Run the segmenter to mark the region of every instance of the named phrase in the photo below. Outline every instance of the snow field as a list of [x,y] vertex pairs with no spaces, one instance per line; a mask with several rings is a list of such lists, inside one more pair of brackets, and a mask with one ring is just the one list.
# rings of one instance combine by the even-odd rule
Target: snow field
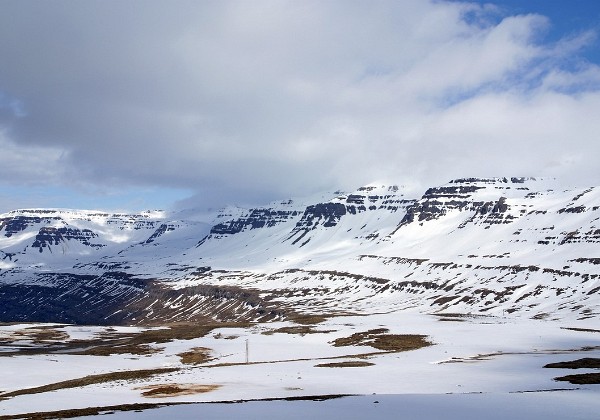
[[[597,400],[600,385],[577,386],[564,382],[554,382],[554,377],[583,372],[561,369],[542,369],[547,363],[577,359],[583,357],[600,357],[600,333],[568,330],[561,327],[593,328],[592,322],[558,322],[489,317],[466,318],[462,321],[439,321],[437,317],[403,312],[377,315],[335,317],[313,326],[314,330],[334,330],[328,333],[291,334],[274,332],[277,328],[295,326],[290,323],[259,324],[248,328],[226,328],[214,330],[206,336],[191,340],[179,340],[158,345],[165,348],[157,354],[148,355],[79,356],[62,354],[5,357],[0,359],[3,373],[0,388],[4,391],[28,388],[98,373],[168,367],[182,367],[179,371],[162,374],[146,379],[110,382],[37,394],[16,396],[0,402],[0,415],[146,402],[227,401],[332,394],[409,394],[414,395],[484,393],[507,395],[513,393],[565,389],[574,394],[585,391],[584,401]],[[388,328],[392,334],[426,334],[435,345],[407,352],[372,355],[365,359],[356,359],[356,355],[378,351],[368,346],[334,347],[331,343],[334,339],[377,328]],[[160,384],[185,384],[220,385],[218,389],[207,393],[159,398],[142,397],[140,387]],[[209,347],[214,360],[199,366],[182,365],[177,355],[194,347]],[[346,368],[315,367],[321,363],[347,361],[360,360],[371,362],[373,366]],[[249,364],[245,364],[245,341],[249,343]],[[596,348],[584,352],[583,347]]]

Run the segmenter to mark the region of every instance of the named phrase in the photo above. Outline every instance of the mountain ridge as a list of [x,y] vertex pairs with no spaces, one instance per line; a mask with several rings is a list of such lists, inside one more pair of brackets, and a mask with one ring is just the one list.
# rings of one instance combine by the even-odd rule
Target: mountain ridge
[[600,189],[595,187],[560,189],[551,178],[506,178],[461,178],[427,190],[419,197],[411,196],[400,186],[367,185],[349,193],[337,193],[322,201],[286,200],[255,208],[225,208],[206,221],[171,219],[172,213],[153,211],[134,214],[52,209],[17,210],[0,215],[0,321],[49,321],[77,323],[154,323],[190,320],[262,320],[287,318],[302,313],[363,313],[403,309],[429,313],[452,312],[549,318],[597,318],[600,314]]

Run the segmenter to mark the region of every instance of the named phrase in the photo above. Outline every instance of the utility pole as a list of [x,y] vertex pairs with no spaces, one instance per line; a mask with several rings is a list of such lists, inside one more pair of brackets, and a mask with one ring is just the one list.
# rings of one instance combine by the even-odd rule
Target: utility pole
[[246,358],[245,363],[248,364],[249,364],[249,341],[247,338],[245,341],[245,354]]

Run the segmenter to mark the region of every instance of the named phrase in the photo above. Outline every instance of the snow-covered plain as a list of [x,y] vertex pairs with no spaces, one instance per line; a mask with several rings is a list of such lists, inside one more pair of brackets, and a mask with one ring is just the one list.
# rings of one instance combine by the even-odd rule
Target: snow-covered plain
[[105,418],[112,420],[124,420],[137,418],[152,419],[177,418],[183,420],[202,419],[221,420],[238,419],[261,420],[266,418],[296,420],[311,418],[316,419],[329,419],[362,420],[370,418],[378,419],[425,420],[453,419],[462,420],[527,420],[560,419],[585,420],[595,419],[600,409],[600,403],[594,391],[580,391],[576,392],[525,393],[514,394],[411,394],[356,396],[320,401],[257,401],[234,404],[200,404],[173,406],[138,412],[120,412]]
[[[325,410],[321,413],[342,411],[338,418],[360,418],[369,413],[380,418],[398,418],[396,410],[406,405],[405,417],[423,410],[424,418],[434,418],[447,409],[462,413],[458,418],[476,418],[488,405],[504,411],[506,417],[492,409],[491,418],[566,418],[593,418],[600,408],[600,385],[574,385],[552,379],[574,373],[587,373],[591,370],[545,369],[544,364],[600,356],[600,335],[593,321],[563,321],[526,320],[508,317],[468,317],[454,318],[402,312],[398,313],[335,317],[311,326],[311,332],[302,335],[277,332],[278,328],[299,326],[288,322],[257,324],[242,328],[223,328],[214,330],[204,337],[158,344],[162,351],[151,355],[118,354],[107,356],[87,356],[67,354],[18,355],[0,358],[1,369],[0,389],[5,392],[31,388],[89,375],[119,371],[175,367],[179,370],[143,379],[114,381],[33,394],[19,395],[0,401],[0,416],[91,407],[101,407],[137,403],[216,402],[327,395],[367,395],[366,399],[346,399],[324,402],[247,403],[236,407],[207,405],[181,406],[159,409],[156,416],[224,418],[249,410],[256,418],[272,409],[276,413],[304,410]],[[331,344],[334,339],[378,328],[387,328],[391,334],[425,334],[434,345],[411,351],[383,353],[369,346],[336,347]],[[184,387],[203,385],[218,387],[208,392],[153,398],[141,395],[147,388],[167,385]],[[198,347],[208,348],[213,359],[201,365],[183,365],[178,354]],[[105,331],[107,327],[54,327],[79,337],[88,333]],[[374,365],[360,367],[317,367],[318,364],[366,360]],[[1,326],[0,333],[4,342],[18,329],[13,326]],[[152,412],[130,413],[115,418],[148,417]],[[246,341],[250,363],[246,364]]]

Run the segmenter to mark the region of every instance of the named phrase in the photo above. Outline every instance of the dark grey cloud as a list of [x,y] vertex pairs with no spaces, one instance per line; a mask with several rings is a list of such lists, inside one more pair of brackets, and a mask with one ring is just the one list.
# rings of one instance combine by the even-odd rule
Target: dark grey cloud
[[598,66],[583,62],[567,71],[564,62],[572,63],[581,48],[595,39],[589,32],[548,45],[539,42],[548,19],[535,15],[501,17],[493,8],[464,3],[427,2],[422,0],[365,2],[351,1],[202,1],[18,1],[0,3],[0,145],[5,151],[0,158],[0,177],[6,182],[98,188],[111,185],[172,187],[192,190],[207,204],[256,201],[307,193],[326,188],[350,188],[377,180],[399,183],[437,183],[463,175],[550,175],[588,184],[600,182],[600,173],[594,170],[593,157],[600,152],[595,136],[600,102]]

